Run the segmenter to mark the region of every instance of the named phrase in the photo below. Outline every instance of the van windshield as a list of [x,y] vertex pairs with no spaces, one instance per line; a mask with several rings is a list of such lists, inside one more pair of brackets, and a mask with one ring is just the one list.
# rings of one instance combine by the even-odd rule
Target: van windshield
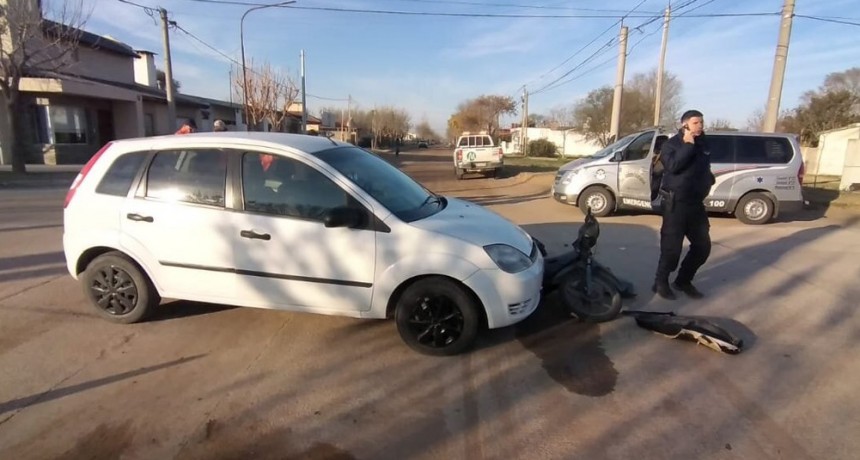
[[592,155],[588,157],[594,159],[603,158],[612,154],[616,151],[624,148],[628,144],[634,140],[640,133],[634,133],[624,137],[617,141],[605,147]]

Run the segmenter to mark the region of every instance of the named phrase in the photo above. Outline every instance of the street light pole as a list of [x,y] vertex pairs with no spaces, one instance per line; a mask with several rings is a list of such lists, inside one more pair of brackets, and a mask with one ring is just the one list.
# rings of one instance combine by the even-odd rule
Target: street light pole
[[260,5],[249,8],[241,17],[240,22],[240,42],[242,67],[243,89],[243,101],[246,132],[248,129],[248,113],[247,90],[248,83],[246,65],[244,43],[244,21],[246,16],[251,12],[257,10],[274,7],[282,7],[296,2],[293,0],[272,4]]

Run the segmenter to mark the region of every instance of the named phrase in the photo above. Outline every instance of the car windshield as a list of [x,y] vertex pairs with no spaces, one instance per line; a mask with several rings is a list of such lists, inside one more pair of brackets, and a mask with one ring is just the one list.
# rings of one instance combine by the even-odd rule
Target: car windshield
[[371,196],[401,220],[409,222],[425,218],[442,210],[446,205],[446,200],[432,193],[409,176],[379,157],[363,149],[356,147],[338,147],[314,153],[314,155],[334,168]]
[[602,158],[608,156],[612,154],[616,151],[621,149],[634,140],[640,133],[633,133],[607,146],[595,153],[589,156],[589,158],[595,158],[593,159]]

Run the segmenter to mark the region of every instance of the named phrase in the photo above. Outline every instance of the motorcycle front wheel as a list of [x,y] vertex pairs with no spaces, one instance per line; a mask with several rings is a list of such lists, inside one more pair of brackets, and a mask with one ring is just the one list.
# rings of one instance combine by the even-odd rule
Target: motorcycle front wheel
[[560,292],[563,302],[572,315],[583,321],[596,323],[609,321],[615,319],[621,311],[622,305],[622,297],[614,282],[603,273],[597,270],[592,277],[591,290],[587,293],[584,271],[577,270],[566,277],[561,286]]

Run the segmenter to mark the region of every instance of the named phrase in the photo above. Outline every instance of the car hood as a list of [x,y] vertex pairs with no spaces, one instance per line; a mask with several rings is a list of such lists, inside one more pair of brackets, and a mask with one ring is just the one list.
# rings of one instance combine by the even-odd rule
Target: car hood
[[567,171],[572,170],[593,162],[599,159],[599,158],[584,157],[567,163],[559,168],[560,171]]
[[474,203],[455,198],[445,197],[447,204],[446,208],[440,212],[427,218],[409,224],[427,231],[448,235],[480,246],[499,243],[509,245],[529,255],[532,249],[532,238],[527,232],[517,225],[492,211]]

